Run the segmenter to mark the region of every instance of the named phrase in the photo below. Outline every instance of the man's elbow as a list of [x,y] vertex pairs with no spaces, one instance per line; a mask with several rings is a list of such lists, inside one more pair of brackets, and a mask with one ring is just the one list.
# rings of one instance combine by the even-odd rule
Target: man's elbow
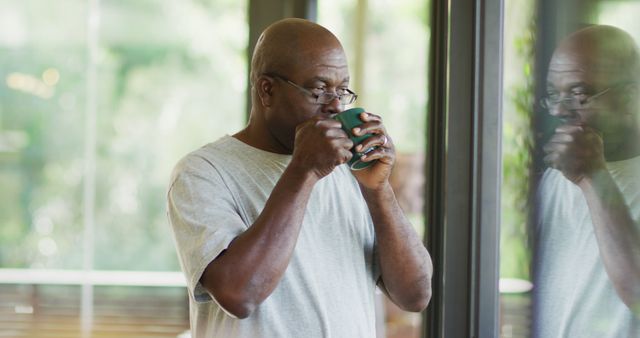
[[406,311],[413,312],[420,312],[426,309],[430,301],[431,297],[431,291],[430,287],[427,291],[426,289],[423,294],[419,295],[408,304],[404,310]]
[[420,312],[426,309],[430,301],[432,295],[432,291],[430,286],[423,289],[409,297],[405,299],[401,302],[396,302],[397,304],[402,310],[410,312]]
[[219,304],[222,309],[230,316],[237,319],[245,319],[249,317],[253,312],[255,310],[255,306],[252,306],[248,304],[242,304],[236,303],[234,304],[224,304],[226,305]]
[[238,282],[238,280],[224,277],[230,275],[221,269],[216,269],[214,263],[219,260],[216,259],[206,268],[200,280],[201,285],[205,288],[218,306],[228,315],[234,318],[240,319],[244,319],[250,316],[252,312],[256,309],[260,302],[248,289],[243,283]]
[[636,317],[640,318],[640,287],[635,285],[624,285],[627,287],[617,287],[616,291],[621,300],[636,316]]
[[233,318],[242,319],[248,318],[255,310],[258,304],[249,300],[241,295],[230,292],[223,292],[208,290],[213,299],[224,312]]

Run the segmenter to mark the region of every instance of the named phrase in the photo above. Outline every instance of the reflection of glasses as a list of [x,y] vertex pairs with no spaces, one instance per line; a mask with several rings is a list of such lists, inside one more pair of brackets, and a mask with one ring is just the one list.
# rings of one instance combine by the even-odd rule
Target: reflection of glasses
[[280,75],[271,73],[269,74],[263,74],[266,76],[276,78],[282,80],[309,95],[313,97],[316,100],[314,102],[318,104],[328,104],[337,98],[342,105],[347,105],[353,103],[357,98],[357,94],[348,89],[342,89],[346,92],[340,94],[326,91],[319,89],[314,92],[295,83]]
[[588,108],[593,101],[599,97],[604,95],[610,91],[621,86],[629,84],[630,83],[622,83],[607,88],[593,95],[589,96],[585,94],[579,93],[572,93],[570,97],[561,98],[561,95],[557,94],[551,94],[541,99],[539,102],[542,107],[546,109],[555,109],[560,103],[566,110],[578,110]]

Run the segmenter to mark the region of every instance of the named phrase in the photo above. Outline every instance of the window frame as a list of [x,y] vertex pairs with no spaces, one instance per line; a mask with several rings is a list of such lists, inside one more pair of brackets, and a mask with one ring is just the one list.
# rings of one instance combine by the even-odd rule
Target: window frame
[[433,257],[434,267],[432,303],[425,314],[423,337],[499,337],[498,320],[499,237],[500,227],[502,63],[503,0],[494,0],[462,2],[442,0],[433,0],[431,8],[431,42],[427,139],[428,149],[426,205],[426,232],[425,241]]

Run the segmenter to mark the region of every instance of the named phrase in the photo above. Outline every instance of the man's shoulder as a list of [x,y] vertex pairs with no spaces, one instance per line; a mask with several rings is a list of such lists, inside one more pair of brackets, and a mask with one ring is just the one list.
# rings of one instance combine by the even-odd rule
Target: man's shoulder
[[291,155],[285,155],[267,152],[253,147],[231,136],[225,136],[215,141],[205,145],[191,152],[183,157],[175,166],[172,175],[172,181],[180,175],[184,175],[210,177],[211,175],[220,176],[228,179],[232,177],[239,180],[262,173],[270,177],[274,175],[280,175],[290,161]]
[[544,172],[540,180],[539,185],[539,192],[543,192],[547,193],[551,191],[555,191],[562,187],[563,189],[565,185],[572,183],[567,179],[565,178],[561,171],[551,168],[547,168]]
[[565,177],[560,171],[552,168],[545,169],[545,171],[537,187],[535,208],[543,215],[547,214],[553,210],[561,210],[569,204],[581,199],[582,194],[579,188]]
[[181,158],[174,167],[171,180],[174,181],[176,177],[183,174],[198,175],[205,175],[213,171],[227,163],[234,157],[229,154],[233,154],[232,145],[233,147],[232,137],[228,136],[223,136],[223,137],[213,142],[204,145],[199,148],[192,151]]

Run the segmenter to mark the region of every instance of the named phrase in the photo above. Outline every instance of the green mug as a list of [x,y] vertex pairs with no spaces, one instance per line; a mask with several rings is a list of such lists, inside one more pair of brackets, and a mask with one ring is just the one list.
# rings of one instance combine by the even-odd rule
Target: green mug
[[371,147],[360,152],[355,151],[355,147],[363,141],[374,134],[369,133],[359,136],[353,136],[352,129],[364,123],[360,118],[361,113],[366,111],[362,108],[356,107],[344,111],[336,115],[334,119],[338,121],[342,124],[342,128],[353,142],[354,146],[351,150],[353,157],[349,160],[348,164],[352,170],[361,170],[373,164],[373,161],[369,162],[363,162],[361,159],[362,156],[374,150],[377,147]]

